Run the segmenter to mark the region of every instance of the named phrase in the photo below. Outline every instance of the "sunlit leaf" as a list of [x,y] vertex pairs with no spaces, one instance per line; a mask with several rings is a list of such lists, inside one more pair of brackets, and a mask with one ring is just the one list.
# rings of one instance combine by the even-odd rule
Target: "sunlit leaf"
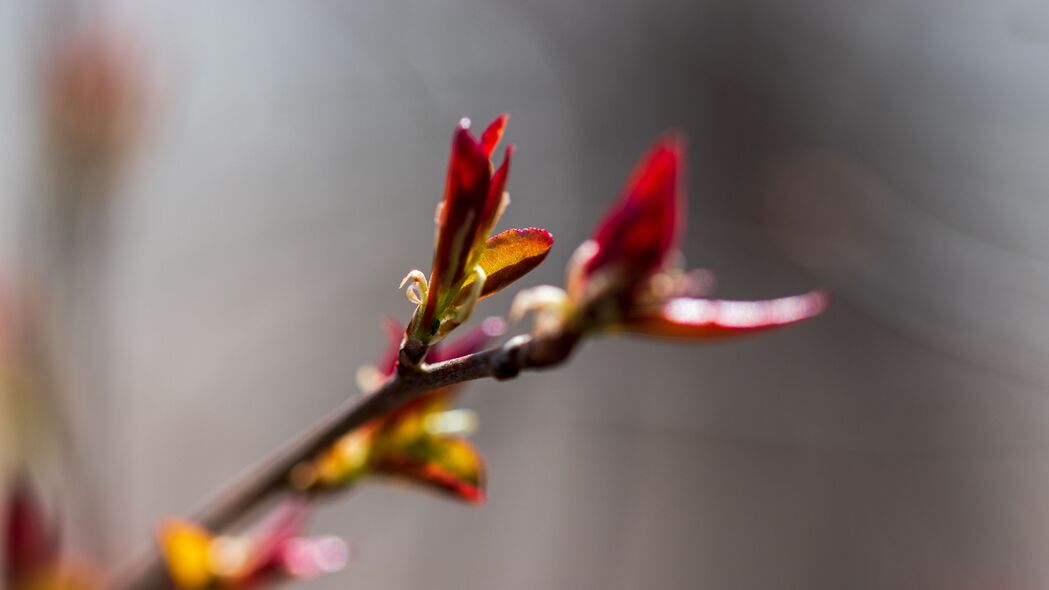
[[482,222],[471,252],[471,263],[476,263],[476,258],[484,248],[484,242],[504,212],[509,203],[509,195],[505,192],[510,172],[512,158],[515,151],[515,146],[509,145],[506,150],[502,164],[496,169],[491,178],[488,197],[482,215]]
[[409,448],[383,456],[376,466],[377,471],[423,485],[435,490],[472,503],[480,503],[484,501],[485,472],[483,460],[474,446],[464,439],[448,437],[431,437]]
[[481,136],[480,140],[481,148],[490,159],[496,148],[504,133],[509,117],[508,113],[503,113],[490,123]]
[[536,228],[507,230],[491,237],[486,242],[485,247],[478,262],[487,275],[480,297],[486,297],[502,289],[537,267],[546,257],[553,243],[553,237],[547,230]]
[[816,316],[824,310],[828,303],[828,295],[822,291],[814,291],[801,295],[762,301],[733,301],[686,298],[672,298],[651,312],[634,314],[618,327],[626,331],[656,336],[691,339],[709,339],[748,333],[789,325]]

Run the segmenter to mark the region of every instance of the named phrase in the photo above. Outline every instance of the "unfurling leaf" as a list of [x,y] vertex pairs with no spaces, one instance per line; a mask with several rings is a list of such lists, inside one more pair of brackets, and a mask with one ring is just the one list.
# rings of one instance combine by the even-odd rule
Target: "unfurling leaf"
[[502,289],[525,275],[539,265],[546,257],[553,243],[553,237],[547,230],[536,228],[507,230],[491,237],[487,240],[478,262],[486,274],[486,279],[479,297],[484,298]]

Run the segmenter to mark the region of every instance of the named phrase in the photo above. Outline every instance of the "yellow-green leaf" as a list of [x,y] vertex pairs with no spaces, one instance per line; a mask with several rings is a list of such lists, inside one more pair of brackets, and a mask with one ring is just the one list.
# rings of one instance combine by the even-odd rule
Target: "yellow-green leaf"
[[428,437],[407,448],[389,453],[377,462],[376,471],[423,485],[442,493],[476,504],[484,501],[485,472],[483,460],[474,446],[465,439],[454,437]]
[[486,274],[486,278],[480,297],[482,298],[495,293],[523,276],[540,264],[546,257],[553,243],[553,237],[547,230],[537,228],[511,229],[492,236],[486,241],[485,248],[480,257],[479,264]]

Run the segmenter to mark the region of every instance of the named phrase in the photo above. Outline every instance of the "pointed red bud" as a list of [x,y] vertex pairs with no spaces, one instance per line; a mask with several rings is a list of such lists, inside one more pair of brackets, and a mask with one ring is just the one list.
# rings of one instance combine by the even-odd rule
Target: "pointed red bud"
[[596,250],[584,264],[583,273],[584,277],[613,266],[625,277],[636,281],[659,269],[663,264],[670,250],[676,246],[681,236],[685,214],[682,187],[684,141],[674,135],[669,135],[658,142],[636,167],[620,200],[608,211],[591,238]]

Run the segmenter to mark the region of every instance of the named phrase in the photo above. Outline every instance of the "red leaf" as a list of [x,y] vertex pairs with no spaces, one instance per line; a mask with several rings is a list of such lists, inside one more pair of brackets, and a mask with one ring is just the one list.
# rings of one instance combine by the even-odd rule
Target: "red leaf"
[[482,149],[490,159],[495,150],[504,133],[509,116],[506,112],[494,119],[482,134],[480,142]]
[[490,182],[488,199],[482,214],[483,222],[476,237],[475,248],[482,241],[486,239],[493,228],[500,214],[500,209],[503,203],[503,196],[510,171],[512,155],[515,151],[515,146],[509,145],[505,153],[504,159],[499,168],[495,170]]
[[731,301],[687,298],[673,298],[650,312],[637,312],[617,327],[626,331],[656,336],[691,339],[707,339],[724,337],[771,329],[796,323],[820,314],[828,306],[829,297],[824,291],[814,291],[805,294],[764,301]]

